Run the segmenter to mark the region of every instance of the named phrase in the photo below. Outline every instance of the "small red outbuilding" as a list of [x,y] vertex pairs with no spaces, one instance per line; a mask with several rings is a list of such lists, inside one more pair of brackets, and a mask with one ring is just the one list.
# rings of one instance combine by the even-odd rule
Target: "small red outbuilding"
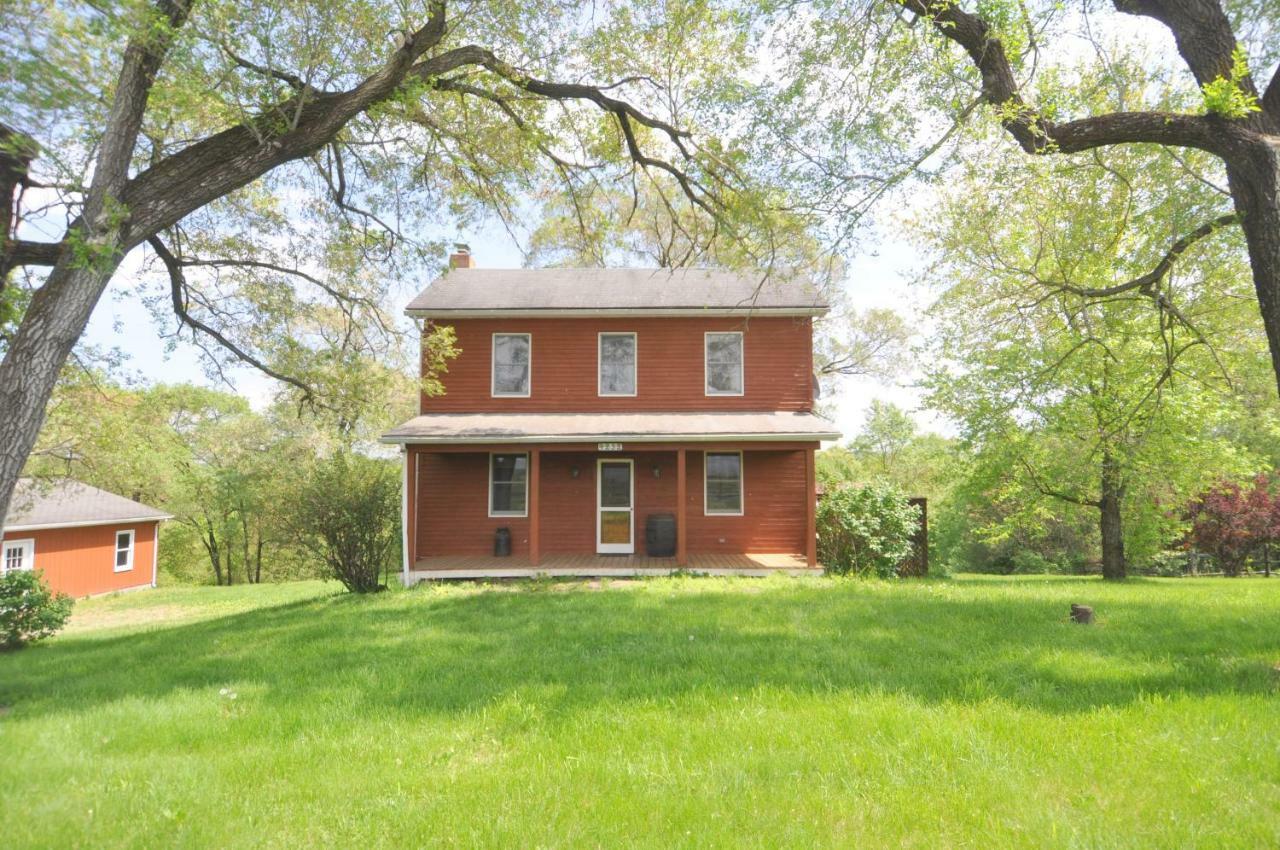
[[50,588],[77,597],[156,586],[158,525],[170,515],[141,503],[76,481],[40,482],[24,479],[18,483],[0,539],[0,575],[12,570],[36,569]]

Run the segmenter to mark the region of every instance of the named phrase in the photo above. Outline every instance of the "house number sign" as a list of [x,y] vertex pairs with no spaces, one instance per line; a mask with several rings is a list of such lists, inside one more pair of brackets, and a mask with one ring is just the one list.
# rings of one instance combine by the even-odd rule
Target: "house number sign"
[[598,450],[602,452],[615,452],[622,451],[623,447],[621,443],[598,443]]

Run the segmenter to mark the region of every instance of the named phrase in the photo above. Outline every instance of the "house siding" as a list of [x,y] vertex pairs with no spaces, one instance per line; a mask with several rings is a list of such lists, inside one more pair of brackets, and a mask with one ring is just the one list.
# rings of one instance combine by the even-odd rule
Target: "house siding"
[[[461,354],[450,362],[442,378],[446,391],[443,396],[421,398],[421,413],[711,411],[812,411],[812,321],[809,317],[697,318],[644,318],[628,319],[470,319],[452,320]],[[527,333],[532,335],[532,376],[530,397],[491,397],[492,334],[496,333]],[[740,396],[706,396],[704,380],[704,334],[713,331],[741,331],[744,335],[744,394]],[[597,339],[600,332],[634,332],[637,336],[637,392],[634,397],[598,396]]]
[[[53,590],[79,597],[149,586],[152,582],[158,521],[147,521],[138,523],[50,529],[30,531],[10,531],[5,534],[4,540],[34,539],[35,543],[34,568],[41,572],[43,581]],[[130,571],[114,572],[115,539],[116,531],[135,531],[133,565]]]
[[[704,553],[801,554],[805,552],[806,508],[806,450],[743,452],[744,512],[741,516],[704,516],[703,505],[702,451],[687,451],[687,537],[689,552]],[[564,452],[543,450],[541,457],[540,524],[542,553],[592,553],[596,551],[596,463],[599,458],[634,460],[634,537],[637,553],[644,552],[644,528],[647,515],[659,512],[677,513],[676,453],[663,451],[624,453]],[[528,556],[530,523],[527,517],[488,517],[488,454],[483,452],[436,453],[424,451],[420,454],[415,552],[418,557],[491,555],[495,530],[504,526],[512,531],[513,557]]]

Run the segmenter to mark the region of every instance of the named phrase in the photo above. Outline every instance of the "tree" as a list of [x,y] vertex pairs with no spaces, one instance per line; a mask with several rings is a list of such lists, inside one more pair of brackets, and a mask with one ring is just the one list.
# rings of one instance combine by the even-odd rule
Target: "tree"
[[[13,71],[0,127],[0,189],[6,209],[0,297],[5,316],[21,315],[15,330],[4,334],[0,379],[0,515],[35,439],[55,381],[105,288],[128,253],[148,245],[168,279],[172,311],[196,335],[311,395],[307,382],[271,366],[254,347],[256,323],[223,304],[285,320],[305,298],[277,298],[283,286],[304,283],[335,304],[351,304],[362,295],[316,269],[315,255],[344,268],[397,269],[407,244],[425,256],[430,248],[407,236],[444,208],[463,218],[484,207],[512,220],[519,195],[553,187],[568,193],[605,178],[661,182],[668,197],[729,223],[742,244],[758,209],[740,156],[731,146],[698,139],[687,126],[726,127],[727,119],[711,110],[724,102],[723,79],[747,61],[743,21],[697,3],[673,12],[620,9],[595,17],[555,2],[477,5],[451,15],[442,1],[404,4],[378,0],[332,14],[292,0],[132,0],[58,14],[5,15],[2,60]],[[50,226],[59,211],[71,222],[48,242],[25,237],[16,225]],[[245,279],[242,292],[219,293],[219,272],[230,268]],[[25,287],[8,285],[10,269],[23,270]],[[30,209],[28,191],[46,193]],[[48,199],[56,214],[41,215]]]
[[1245,488],[1233,481],[1220,481],[1192,501],[1187,510],[1191,525],[1187,535],[1187,544],[1213,554],[1223,572],[1230,576],[1239,576],[1248,556],[1280,539],[1280,499],[1274,494],[1275,484],[1270,475],[1258,474]]
[[999,472],[999,499],[1022,506],[1003,517],[1006,523],[1035,523],[1045,500],[1095,514],[1105,578],[1123,578],[1127,570],[1126,545],[1149,551],[1175,533],[1169,511],[1203,486],[1207,475],[1233,474],[1255,462],[1214,432],[1236,414],[1232,379],[1237,363],[1252,360],[1262,345],[1260,333],[1249,334],[1249,318],[1226,293],[1237,292],[1247,277],[1219,243],[1200,242],[1184,247],[1177,275],[1162,275],[1155,295],[1163,306],[1154,317],[1144,307],[1150,296],[1123,287],[1105,301],[1091,296],[1128,272],[1128,246],[1176,228],[1184,209],[1167,205],[1145,210],[1139,224],[1132,212],[1167,184],[1167,166],[1140,151],[1114,152],[1087,168],[1051,164],[993,187],[989,178],[998,166],[981,159],[972,165],[971,182],[960,183],[926,229],[940,258],[932,274],[943,292],[932,312],[940,327],[929,360],[929,404],[957,419],[979,463]]
[[854,444],[860,449],[877,457],[881,473],[887,474],[904,448],[909,445],[916,435],[917,427],[910,415],[895,405],[875,399],[866,413],[863,429],[856,439]]
[[[782,105],[770,114],[772,131],[760,146],[799,152],[787,166],[804,174],[815,206],[853,220],[906,175],[922,172],[983,104],[1020,150],[1037,158],[1113,152],[1135,145],[1159,145],[1175,160],[1203,151],[1212,160],[1211,168],[1188,167],[1168,191],[1171,199],[1225,174],[1224,203],[1168,238],[1162,252],[1134,254],[1153,258],[1143,273],[1089,292],[1102,300],[1126,293],[1151,295],[1187,243],[1229,227],[1242,234],[1257,302],[1270,348],[1273,382],[1280,387],[1280,164],[1275,139],[1280,133],[1280,67],[1261,88],[1252,72],[1274,66],[1279,55],[1272,7],[1210,0],[1112,0],[1115,12],[1157,22],[1169,33],[1188,76],[1169,77],[1163,55],[1136,59],[1115,43],[1098,37],[1098,8],[991,1],[972,11],[953,0],[830,0],[803,12],[784,4],[772,20],[771,44],[780,58],[775,95]],[[1000,147],[983,139],[980,154],[999,160]],[[1090,46],[1098,61],[1081,60],[1077,37]],[[994,209],[992,222],[1008,223],[1012,213]],[[1049,49],[1062,44],[1063,59],[1053,62]],[[944,133],[930,132],[933,120],[942,117]],[[1105,243],[1086,246],[1106,252]]]

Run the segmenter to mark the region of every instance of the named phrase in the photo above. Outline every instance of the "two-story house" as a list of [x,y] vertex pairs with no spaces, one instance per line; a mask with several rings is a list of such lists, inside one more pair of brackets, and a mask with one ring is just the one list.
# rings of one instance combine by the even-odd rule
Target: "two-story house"
[[814,454],[821,441],[839,439],[832,425],[814,413],[813,320],[828,309],[817,295],[798,284],[764,284],[748,276],[709,270],[595,269],[490,270],[472,267],[469,253],[453,255],[450,270],[413,299],[406,311],[424,322],[453,326],[460,354],[448,364],[443,395],[421,398],[420,414],[383,436],[404,449],[404,579],[552,574],[619,575],[665,572],[682,567],[706,572],[816,569]]

